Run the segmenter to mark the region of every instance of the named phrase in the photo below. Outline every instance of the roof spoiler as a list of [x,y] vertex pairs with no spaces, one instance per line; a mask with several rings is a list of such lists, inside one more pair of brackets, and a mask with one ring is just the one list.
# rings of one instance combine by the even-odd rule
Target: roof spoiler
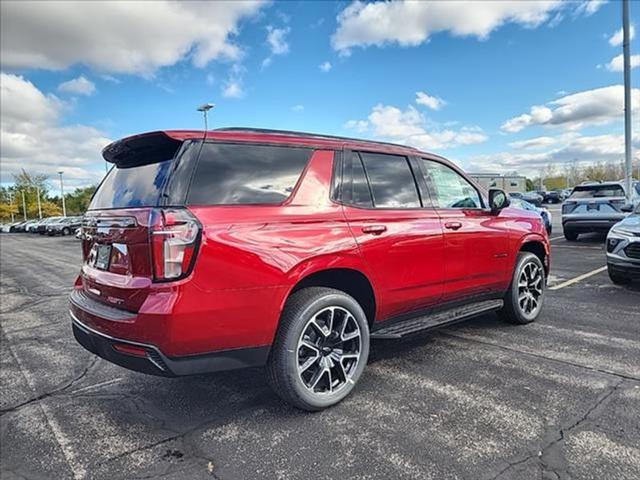
[[132,136],[114,142],[106,146],[102,152],[102,156],[106,161],[114,164],[120,168],[124,168],[133,167],[155,163],[173,158],[183,142],[169,136],[165,132],[159,131],[138,135]]

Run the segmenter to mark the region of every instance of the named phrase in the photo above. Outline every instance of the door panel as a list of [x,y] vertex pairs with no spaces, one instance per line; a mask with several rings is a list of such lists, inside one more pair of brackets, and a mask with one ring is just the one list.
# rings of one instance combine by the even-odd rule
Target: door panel
[[509,232],[507,221],[483,208],[483,201],[478,191],[461,173],[442,163],[432,160],[422,159],[423,173],[429,189],[433,203],[442,223],[444,235],[444,247],[446,258],[443,301],[456,300],[475,295],[502,291],[504,287],[504,279],[507,271]]
[[440,220],[435,210],[422,208],[423,203],[418,192],[413,172],[406,158],[392,155],[345,152],[343,171],[343,192],[344,212],[365,261],[374,273],[379,292],[379,320],[430,306],[439,301],[442,295],[444,268],[444,242]]
[[[376,283],[381,291],[382,301],[379,311],[380,320],[430,306],[439,301],[442,295],[444,270],[444,247],[443,236],[439,218],[434,210],[366,210],[345,205],[344,212],[366,263],[375,274]],[[366,231],[373,226],[385,226],[385,230],[378,233]]]

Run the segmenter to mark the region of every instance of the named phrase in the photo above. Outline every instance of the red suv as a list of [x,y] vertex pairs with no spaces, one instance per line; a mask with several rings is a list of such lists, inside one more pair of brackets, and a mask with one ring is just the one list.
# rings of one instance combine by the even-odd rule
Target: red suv
[[114,363],[146,373],[175,377],[266,364],[268,382],[283,399],[302,409],[319,410],[339,402],[353,389],[367,362],[370,338],[394,339],[492,311],[517,324],[534,321],[541,311],[549,262],[549,242],[542,219],[534,213],[509,207],[508,197],[500,190],[483,191],[458,168],[443,158],[408,147],[385,143],[294,132],[230,128],[211,131],[162,131],[125,138],[106,147],[102,156],[114,165],[94,195],[82,227],[83,265],[70,298],[74,336],[86,349]]

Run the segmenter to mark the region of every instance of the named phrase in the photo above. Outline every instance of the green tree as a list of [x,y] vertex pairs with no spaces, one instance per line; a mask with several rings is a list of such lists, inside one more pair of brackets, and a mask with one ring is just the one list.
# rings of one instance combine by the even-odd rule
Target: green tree
[[67,213],[76,215],[82,214],[87,210],[90,201],[97,187],[95,186],[88,186],[90,187],[77,188],[71,193],[65,195],[65,201]]

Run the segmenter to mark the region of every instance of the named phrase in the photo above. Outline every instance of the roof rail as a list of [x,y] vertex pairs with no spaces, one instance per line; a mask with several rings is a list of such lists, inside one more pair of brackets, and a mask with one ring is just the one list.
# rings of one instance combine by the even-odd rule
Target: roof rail
[[225,127],[216,129],[214,131],[223,132],[235,132],[258,133],[280,135],[298,137],[306,137],[318,139],[339,140],[354,142],[378,144],[405,148],[418,151],[416,148],[409,146],[388,142],[373,140],[369,140],[356,138],[321,134],[305,132],[284,130],[258,128],[236,127]]

